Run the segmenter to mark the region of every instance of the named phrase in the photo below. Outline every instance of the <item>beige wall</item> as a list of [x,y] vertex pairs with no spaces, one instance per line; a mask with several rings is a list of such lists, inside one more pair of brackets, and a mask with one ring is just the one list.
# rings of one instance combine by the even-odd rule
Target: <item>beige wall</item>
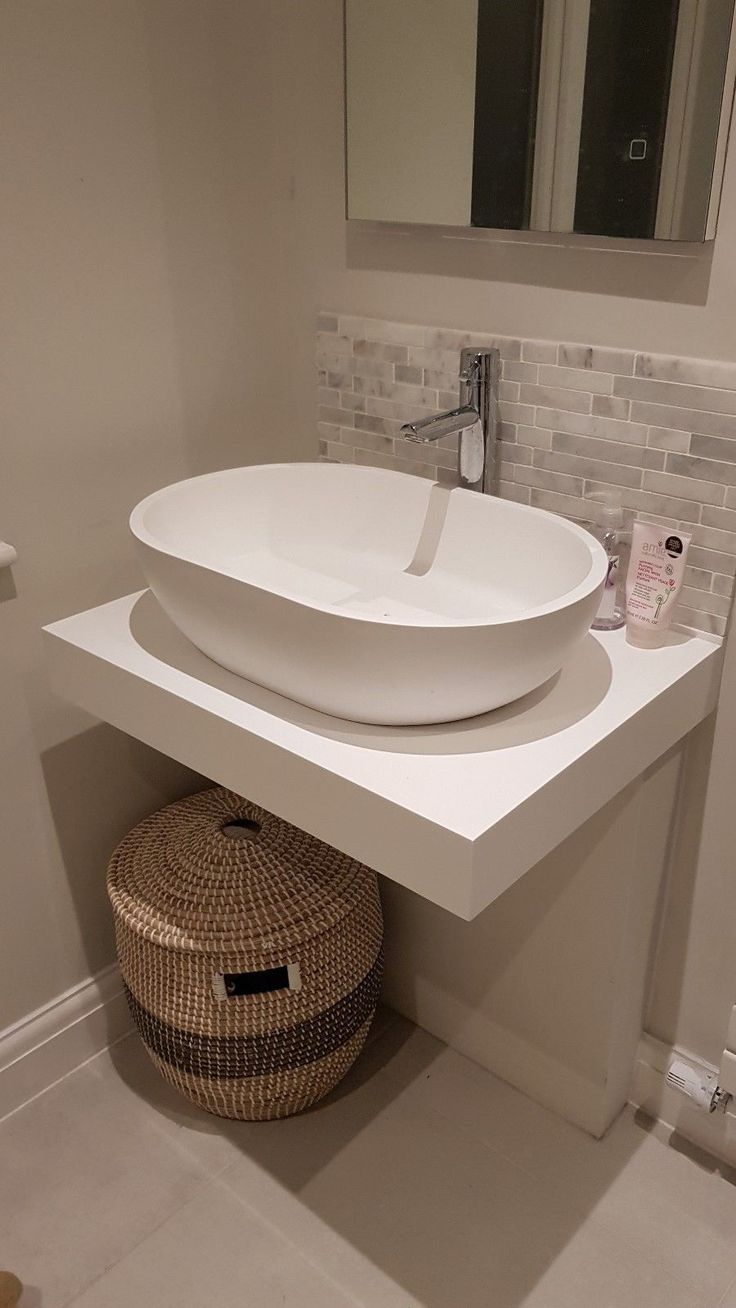
[[[295,199],[291,222],[298,392],[306,395],[313,384],[313,315],[316,307],[429,324],[736,360],[736,148],[727,165],[718,240],[712,245],[631,253],[601,239],[527,237],[456,239],[425,229],[394,230],[344,222],[343,211],[341,0],[315,0],[309,5],[285,4],[277,61],[277,81],[291,91],[281,102],[280,134],[284,145],[277,166],[290,179]],[[731,1003],[736,1002],[736,879],[732,855],[736,844],[736,810],[731,792],[736,771],[736,646],[728,651],[711,780],[708,787],[708,730],[699,733],[683,795],[688,821],[681,840],[669,894],[648,1021],[649,1030],[717,1063]],[[306,407],[295,418],[301,430],[312,421]]]
[[279,405],[283,372],[276,348],[282,301],[274,305],[279,201],[273,183],[269,132],[271,83],[260,36],[270,31],[269,5],[176,0],[6,0],[0,7],[0,206],[3,240],[0,306],[0,535],[14,542],[21,557],[12,574],[0,576],[0,1029],[112,961],[103,869],[112,845],[136,819],[197,783],[184,770],[50,697],[40,660],[38,630],[43,623],[124,593],[141,584],[126,531],[126,515],[138,499],[161,484],[205,469],[300,452]]

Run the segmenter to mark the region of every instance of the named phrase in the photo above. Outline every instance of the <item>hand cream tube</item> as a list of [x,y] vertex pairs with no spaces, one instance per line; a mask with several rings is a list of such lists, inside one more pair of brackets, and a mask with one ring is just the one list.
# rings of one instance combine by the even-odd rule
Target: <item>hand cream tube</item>
[[666,635],[671,623],[676,601],[684,580],[686,558],[691,536],[681,532],[669,532],[656,525],[636,521],[633,525],[631,554],[626,583],[626,638],[630,644],[647,648],[655,648],[664,644]]

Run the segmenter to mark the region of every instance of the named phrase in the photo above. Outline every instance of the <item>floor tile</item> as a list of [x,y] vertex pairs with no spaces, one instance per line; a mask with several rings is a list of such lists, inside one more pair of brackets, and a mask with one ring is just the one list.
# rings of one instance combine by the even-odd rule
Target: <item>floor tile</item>
[[363,1056],[335,1093],[309,1113],[279,1123],[229,1123],[200,1112],[163,1083],[136,1038],[120,1043],[0,1126],[0,1262],[13,1267],[31,1287],[22,1308],[160,1308],[214,1302],[221,1308],[314,1308],[624,1308],[736,1308],[736,1186],[654,1136],[627,1110],[601,1143],[591,1139],[409,1023],[382,1012]]
[[[736,1266],[736,1188],[716,1172],[707,1170],[677,1151],[646,1134],[624,1169],[604,1188],[595,1212],[608,1227],[645,1257],[654,1256],[695,1295],[705,1291],[709,1296],[708,1302],[716,1303],[732,1280]],[[616,1127],[620,1135],[639,1131],[628,1110]]]
[[[381,1107],[372,1120],[320,1165],[317,1144],[306,1139],[307,1130],[291,1133],[296,1164],[292,1174],[287,1151],[280,1143],[271,1174],[321,1223],[322,1235],[304,1229],[333,1278],[358,1295],[360,1302],[380,1305],[380,1297],[367,1298],[372,1288],[357,1278],[357,1265],[348,1266],[348,1281],[332,1242],[334,1236],[360,1254],[363,1263],[378,1267],[410,1301],[431,1308],[444,1308],[456,1304],[468,1308],[484,1308],[489,1302],[489,1286],[494,1286],[493,1306],[518,1305],[546,1268],[558,1243],[559,1225],[556,1216],[537,1202],[526,1176],[489,1151],[458,1136],[432,1115],[412,1113],[398,1106]],[[263,1165],[246,1158],[225,1173],[222,1181],[245,1201],[260,1206],[262,1198],[261,1172]],[[291,1177],[303,1178],[305,1156],[313,1159],[312,1175],[291,1191]],[[288,1226],[294,1238],[298,1231],[293,1221]]]
[[340,1289],[295,1250],[286,1238],[271,1228],[215,1181],[74,1301],[74,1308],[176,1308],[212,1305],[221,1308],[343,1308],[352,1308],[358,1301]]
[[206,1183],[206,1172],[189,1152],[180,1148],[170,1132],[161,1130],[149,1108],[127,1094],[111,1062],[100,1057],[0,1124],[0,1263],[16,1272],[26,1285],[41,1287],[43,1308],[61,1308],[107,1266],[115,1262]]
[[523,1302],[523,1308],[713,1308],[715,1300],[704,1287],[697,1288],[676,1279],[654,1249],[647,1253],[622,1245],[608,1226],[592,1217],[586,1220],[543,1275]]
[[695,1294],[704,1291],[713,1303],[729,1282],[736,1263],[736,1187],[714,1167],[704,1166],[665,1144],[635,1119],[632,1109],[626,1109],[602,1141],[596,1141],[407,1022],[405,1039],[399,1044],[401,1026],[391,1028],[396,1049],[387,1066],[386,1074],[404,1082],[403,1099],[447,1117],[456,1129],[483,1142],[535,1178],[539,1194],[572,1222],[584,1223],[591,1213],[635,1256],[655,1250],[668,1272]]
[[[361,1303],[376,1308],[421,1304],[425,1308],[519,1308],[633,1305],[637,1308],[698,1308],[715,1302],[708,1292],[680,1282],[656,1247],[643,1251],[626,1239],[613,1223],[599,1218],[594,1205],[582,1213],[579,1202],[553,1202],[536,1180],[479,1142],[455,1131],[449,1121],[403,1097],[376,1106],[374,1117],[360,1113],[361,1128],[350,1137],[340,1121],[346,1109],[338,1103],[323,1111],[325,1127],[320,1131],[315,1115],[295,1120],[268,1144],[264,1139],[223,1175],[222,1182],[316,1256],[334,1280],[358,1294]],[[332,1141],[335,1128],[343,1143],[338,1153],[320,1146],[320,1136]],[[377,1267],[394,1287],[393,1292],[375,1281]]]
[[[355,1243],[318,1214],[299,1193],[293,1193],[257,1164],[244,1163],[220,1182],[246,1203],[253,1201],[260,1216],[276,1229],[288,1232],[291,1240],[300,1251],[307,1253],[316,1265],[325,1270],[334,1282],[355,1296],[361,1305],[374,1305],[378,1308],[422,1308],[421,1300],[395,1281],[389,1270],[385,1270]],[[345,1193],[344,1200],[349,1206],[361,1205],[361,1196],[356,1199],[354,1189]]]
[[734,1281],[728,1289],[725,1294],[719,1302],[716,1308],[736,1308],[736,1281]]

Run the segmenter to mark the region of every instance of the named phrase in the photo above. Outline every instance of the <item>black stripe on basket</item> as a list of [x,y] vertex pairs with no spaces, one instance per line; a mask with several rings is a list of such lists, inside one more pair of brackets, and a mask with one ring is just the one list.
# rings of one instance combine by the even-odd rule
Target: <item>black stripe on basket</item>
[[347,1042],[370,1017],[378,1001],[382,971],[382,952],[379,952],[374,964],[356,988],[325,1010],[293,1026],[245,1036],[209,1036],[172,1027],[145,1009],[125,986],[129,1007],[141,1037],[154,1054],[171,1066],[186,1073],[212,1080],[259,1076],[304,1066],[334,1052]]

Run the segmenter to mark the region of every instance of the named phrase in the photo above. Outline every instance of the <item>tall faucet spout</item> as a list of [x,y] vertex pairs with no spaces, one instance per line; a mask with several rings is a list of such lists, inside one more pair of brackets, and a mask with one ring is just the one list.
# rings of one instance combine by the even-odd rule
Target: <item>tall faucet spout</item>
[[451,435],[459,434],[458,451],[458,476],[461,487],[488,493],[492,492],[499,425],[500,354],[497,349],[484,350],[462,349],[459,376],[460,402],[457,407],[401,426],[401,435],[410,440],[421,443],[430,443]]

